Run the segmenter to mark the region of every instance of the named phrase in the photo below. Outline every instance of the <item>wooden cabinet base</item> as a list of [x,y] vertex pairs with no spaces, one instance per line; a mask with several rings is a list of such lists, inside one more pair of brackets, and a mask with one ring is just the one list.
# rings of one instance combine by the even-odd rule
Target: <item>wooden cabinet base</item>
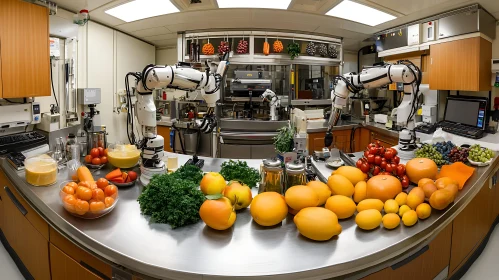
[[431,280],[447,267],[449,262],[450,256],[452,229],[452,224],[449,224],[438,234],[434,240],[430,242],[428,250],[417,257],[408,263],[400,267],[396,267],[396,265],[387,268],[363,278],[363,280],[396,280],[400,279],[409,280],[413,279],[416,280]]
[[51,264],[52,280],[64,280],[68,279],[77,280],[99,280],[103,279],[85,268],[70,257],[65,254],[60,250],[56,247],[51,244],[50,247],[50,256]]
[[170,127],[162,126],[157,126],[157,131],[158,135],[161,135],[164,139],[164,150],[170,152],[172,152],[172,148],[170,146],[170,133],[171,129]]

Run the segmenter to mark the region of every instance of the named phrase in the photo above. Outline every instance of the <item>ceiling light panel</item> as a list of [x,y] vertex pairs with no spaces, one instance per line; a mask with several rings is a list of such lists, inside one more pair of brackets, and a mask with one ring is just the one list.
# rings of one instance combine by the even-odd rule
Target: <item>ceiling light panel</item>
[[128,22],[136,21],[142,19],[173,13],[180,12],[169,0],[135,0],[105,11],[105,13],[122,20]]
[[372,26],[375,26],[388,21],[395,19],[396,17],[376,9],[354,2],[348,0],[344,0],[325,14],[327,15],[345,19],[353,21]]
[[278,9],[287,9],[291,1],[292,0],[217,0],[219,8],[257,8]]

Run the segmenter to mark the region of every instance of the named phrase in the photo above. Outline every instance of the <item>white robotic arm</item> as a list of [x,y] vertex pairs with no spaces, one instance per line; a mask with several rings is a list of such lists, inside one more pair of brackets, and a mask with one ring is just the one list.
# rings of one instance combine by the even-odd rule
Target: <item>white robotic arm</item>
[[417,108],[417,100],[419,92],[419,86],[421,82],[422,74],[419,68],[409,61],[400,61],[395,64],[387,64],[382,66],[365,69],[359,74],[353,73],[348,73],[342,76],[336,76],[336,85],[332,93],[333,105],[327,128],[325,140],[325,146],[330,147],[333,141],[332,128],[337,124],[343,108],[346,104],[348,96],[350,92],[357,92],[363,89],[378,88],[393,83],[404,83],[404,97],[401,103],[397,109],[397,125],[401,126],[406,128],[399,133],[399,143],[403,148],[410,149],[414,146],[414,118]]
[[276,93],[269,89],[266,89],[264,93],[261,96],[261,97],[264,101],[268,101],[270,104],[270,120],[278,120],[276,109],[280,107],[280,100],[276,94]]

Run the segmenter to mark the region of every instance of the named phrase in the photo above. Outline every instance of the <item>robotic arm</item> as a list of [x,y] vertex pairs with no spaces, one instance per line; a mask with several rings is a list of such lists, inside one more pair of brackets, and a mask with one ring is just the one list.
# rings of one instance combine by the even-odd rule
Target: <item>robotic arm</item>
[[264,93],[261,96],[261,97],[264,101],[268,101],[270,104],[270,120],[278,120],[278,117],[276,111],[277,108],[280,107],[280,100],[277,96],[276,93],[269,89],[266,89]]
[[333,105],[325,138],[325,146],[330,147],[333,141],[332,128],[337,124],[343,108],[346,104],[347,99],[350,92],[356,93],[362,89],[378,88],[393,83],[403,82],[404,86],[404,96],[400,105],[397,109],[397,124],[406,128],[399,133],[399,143],[402,147],[400,148],[409,150],[414,148],[415,141],[414,128],[415,124],[414,119],[417,109],[417,101],[419,93],[419,86],[421,82],[422,74],[419,68],[409,61],[399,61],[395,64],[387,64],[382,66],[365,69],[359,74],[353,73],[348,73],[342,76],[335,76],[335,83],[336,85],[332,93]]

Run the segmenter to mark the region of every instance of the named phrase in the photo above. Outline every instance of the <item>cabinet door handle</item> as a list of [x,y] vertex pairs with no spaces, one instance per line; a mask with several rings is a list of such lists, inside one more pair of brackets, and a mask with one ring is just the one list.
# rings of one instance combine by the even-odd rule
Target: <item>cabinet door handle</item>
[[412,255],[401,261],[391,266],[392,270],[396,270],[409,263],[421,255],[425,252],[429,250],[429,245],[427,245],[425,246],[416,252]]
[[26,216],[28,212],[18,200],[14,195],[10,189],[6,186],[4,186],[4,190],[5,190],[8,196],[16,207],[22,214],[24,216]]

